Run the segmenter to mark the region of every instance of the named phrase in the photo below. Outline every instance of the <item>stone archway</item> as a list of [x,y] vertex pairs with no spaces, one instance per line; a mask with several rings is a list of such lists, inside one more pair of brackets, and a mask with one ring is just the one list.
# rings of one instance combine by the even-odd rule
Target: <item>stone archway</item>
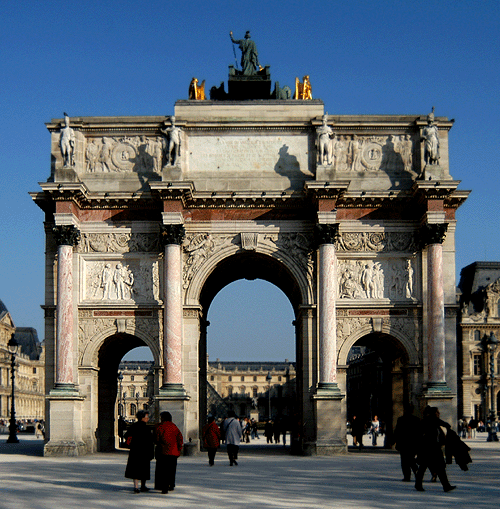
[[398,417],[402,415],[404,405],[409,403],[418,404],[415,393],[412,388],[412,367],[410,361],[411,355],[407,350],[404,343],[393,336],[379,332],[371,332],[360,337],[352,344],[346,363],[346,400],[348,420],[354,415],[366,422],[370,421],[376,414],[383,424],[385,444],[390,447],[392,434]]
[[96,449],[100,452],[110,452],[115,450],[117,423],[116,424],[117,385],[118,368],[121,360],[126,353],[135,348],[143,346],[147,346],[145,342],[136,336],[119,333],[108,337],[102,342],[98,351],[98,356],[97,365],[98,369],[97,382],[97,410]]
[[[199,388],[200,398],[199,403],[200,429],[206,421],[207,411],[207,365],[206,361],[207,345],[207,326],[210,307],[215,296],[225,287],[232,282],[242,279],[250,280],[261,279],[267,281],[280,289],[289,300],[296,319],[301,313],[300,308],[302,301],[300,286],[292,273],[286,265],[276,257],[254,251],[243,251],[231,255],[215,263],[203,284],[199,297],[200,305],[202,309],[199,346],[200,357],[199,376]],[[300,388],[304,386],[302,377],[303,371],[297,362],[296,392],[298,400],[296,404],[301,416],[303,411],[303,403]],[[296,332],[294,339],[297,360],[304,358],[302,336]]]

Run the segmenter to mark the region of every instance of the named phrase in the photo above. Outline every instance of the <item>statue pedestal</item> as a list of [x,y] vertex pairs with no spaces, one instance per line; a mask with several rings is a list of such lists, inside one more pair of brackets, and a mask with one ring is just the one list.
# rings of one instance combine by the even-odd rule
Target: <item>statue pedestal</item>
[[[347,454],[347,440],[346,436],[347,430],[345,405],[342,401],[344,396],[338,389],[335,383],[335,387],[318,387],[316,394],[313,397],[314,407],[316,418],[316,455],[336,455]],[[332,384],[322,384],[325,385],[334,385]]]
[[235,70],[233,66],[229,66],[230,69],[228,81],[228,100],[247,100],[270,99],[271,95],[271,83],[269,66],[266,66],[265,68],[254,75],[246,75],[238,74],[240,71]]

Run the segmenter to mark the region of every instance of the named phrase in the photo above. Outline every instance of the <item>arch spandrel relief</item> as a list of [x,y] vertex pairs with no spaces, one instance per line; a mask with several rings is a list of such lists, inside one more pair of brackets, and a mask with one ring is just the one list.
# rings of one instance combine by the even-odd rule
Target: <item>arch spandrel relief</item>
[[95,260],[83,259],[82,283],[81,288],[82,293],[81,301],[105,304],[111,303],[119,305],[126,304],[143,304],[148,303],[155,304],[160,302],[159,269],[158,261],[148,258]]
[[89,365],[97,365],[98,361],[98,352],[103,342],[109,337],[119,333],[124,333],[135,336],[144,341],[151,350],[155,359],[159,362],[161,351],[161,343],[157,340],[163,336],[163,321],[161,313],[155,310],[144,313],[144,316],[136,316],[132,314],[129,316],[121,316],[103,317],[95,316],[95,310],[79,310],[78,321],[78,361],[80,366]]
[[422,352],[421,348],[422,338],[422,331],[421,318],[413,316],[384,316],[379,319],[379,323],[376,328],[374,324],[374,317],[368,316],[350,316],[348,310],[339,310],[337,318],[337,342],[339,347],[338,354],[338,360],[339,364],[346,364],[348,355],[350,350],[358,340],[365,336],[374,332],[380,332],[394,337],[402,344],[408,355],[409,363],[413,365],[420,365],[422,362]]
[[375,252],[379,253],[388,252],[414,252],[418,251],[414,233],[410,232],[341,232],[335,244],[337,251],[342,252]]
[[302,288],[305,302],[312,299],[312,277],[314,266],[311,250],[312,240],[312,235],[297,232],[253,233],[244,232],[230,235],[220,235],[212,233],[201,233],[187,234],[183,244],[183,289],[189,293],[188,301],[200,292],[191,288],[196,278],[195,286],[199,286],[215,265],[223,259],[233,255],[242,250],[253,251],[271,256],[285,264],[290,271],[297,279]]

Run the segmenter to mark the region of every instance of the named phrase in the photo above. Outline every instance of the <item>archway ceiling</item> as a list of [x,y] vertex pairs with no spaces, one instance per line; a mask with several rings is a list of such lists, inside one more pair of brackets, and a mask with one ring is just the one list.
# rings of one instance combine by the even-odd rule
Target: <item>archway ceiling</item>
[[381,333],[373,333],[362,337],[356,342],[354,346],[365,346],[385,359],[393,361],[402,357],[408,363],[408,354],[399,341],[395,338],[387,334]]
[[242,279],[252,280],[259,279],[265,280],[281,289],[289,299],[296,315],[299,303],[301,302],[300,291],[294,279],[287,269],[278,261],[268,256],[252,252],[246,252],[237,254],[223,260],[208,277],[203,287],[200,297],[200,303],[206,315],[211,304],[214,298],[224,287],[233,282]]

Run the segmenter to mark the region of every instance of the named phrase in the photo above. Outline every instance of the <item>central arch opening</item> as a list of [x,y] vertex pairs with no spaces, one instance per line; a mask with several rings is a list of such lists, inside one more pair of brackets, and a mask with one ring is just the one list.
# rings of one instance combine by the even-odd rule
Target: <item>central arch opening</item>
[[300,357],[300,341],[296,339],[295,320],[298,306],[301,300],[299,289],[293,277],[277,259],[255,253],[242,253],[228,258],[219,264],[206,281],[201,297],[205,320],[200,339],[200,427],[205,423],[208,413],[222,420],[229,410],[234,410],[240,418],[254,420],[259,423],[259,435],[262,439],[264,422],[270,418],[281,430],[280,443],[282,443],[282,432],[291,429],[290,419],[299,412],[300,404],[298,400],[297,381],[300,375],[300,370],[295,361]]

